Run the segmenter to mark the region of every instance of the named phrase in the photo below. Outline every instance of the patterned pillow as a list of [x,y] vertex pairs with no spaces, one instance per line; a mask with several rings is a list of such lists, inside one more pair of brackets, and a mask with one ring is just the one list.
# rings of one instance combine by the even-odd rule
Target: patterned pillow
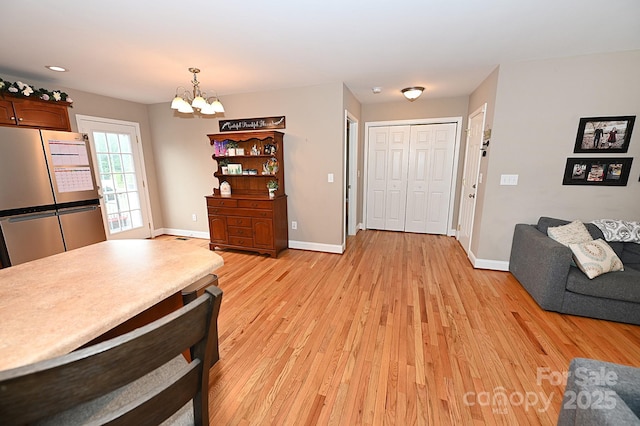
[[592,241],[593,239],[586,227],[580,220],[576,220],[568,224],[555,227],[548,227],[547,232],[548,236],[558,242],[566,246],[570,244],[577,244]]
[[640,222],[625,221],[621,220],[601,219],[592,221],[603,233],[606,241],[613,242],[631,242],[640,243]]
[[622,263],[611,247],[602,239],[592,240],[593,241],[577,244],[570,244],[569,247],[573,252],[573,256],[578,267],[581,270],[591,279],[608,272],[624,270]]

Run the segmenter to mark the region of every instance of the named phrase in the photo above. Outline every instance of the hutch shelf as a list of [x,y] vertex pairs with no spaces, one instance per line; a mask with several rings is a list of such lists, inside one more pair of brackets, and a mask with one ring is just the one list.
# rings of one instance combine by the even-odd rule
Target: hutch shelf
[[[288,247],[287,197],[285,192],[284,181],[283,133],[275,131],[257,131],[207,135],[214,150],[212,157],[217,162],[217,169],[214,174],[222,188],[224,181],[230,186],[231,195],[222,195],[220,189],[215,189],[212,195],[206,196],[210,236],[209,248],[213,251],[216,247],[251,251],[277,257],[278,253]],[[270,181],[277,184],[277,188],[271,196],[267,185]]]

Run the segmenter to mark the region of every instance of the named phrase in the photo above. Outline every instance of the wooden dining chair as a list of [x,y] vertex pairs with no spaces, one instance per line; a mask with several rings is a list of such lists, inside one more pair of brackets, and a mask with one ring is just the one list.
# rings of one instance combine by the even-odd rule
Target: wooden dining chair
[[[217,320],[222,298],[222,290],[212,285],[199,297],[178,310],[142,327],[118,337],[59,357],[0,372],[0,425],[19,425],[41,421],[45,424],[98,424],[131,425],[185,424],[190,421],[197,425],[208,425],[208,402],[209,370],[207,366],[213,365],[212,356],[217,356]],[[190,347],[191,362],[187,362],[181,353]]]

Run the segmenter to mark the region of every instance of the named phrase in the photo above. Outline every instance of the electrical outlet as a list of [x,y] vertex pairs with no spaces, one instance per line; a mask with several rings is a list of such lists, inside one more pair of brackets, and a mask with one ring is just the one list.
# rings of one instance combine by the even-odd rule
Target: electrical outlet
[[194,212],[192,215],[192,221],[196,222],[197,220],[197,216]]
[[333,183],[334,181],[334,175],[333,173],[329,173],[328,176],[328,181],[329,183]]
[[297,221],[292,221],[291,224],[291,228],[294,230],[298,229],[297,228]]

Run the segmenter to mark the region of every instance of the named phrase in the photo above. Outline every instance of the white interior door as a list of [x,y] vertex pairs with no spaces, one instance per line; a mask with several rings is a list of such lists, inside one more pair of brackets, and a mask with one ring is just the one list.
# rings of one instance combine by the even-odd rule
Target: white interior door
[[388,153],[386,199],[385,210],[385,225],[384,229],[394,231],[404,231],[405,227],[407,188],[408,165],[410,141],[410,126],[391,126],[389,129],[389,146]]
[[480,163],[482,156],[482,147],[485,119],[486,104],[477,110],[469,117],[464,168],[460,203],[459,228],[457,237],[460,243],[468,255],[470,254],[471,243],[475,212],[476,202],[476,198],[479,182],[479,177]]
[[410,232],[440,234],[447,234],[453,171],[452,167],[455,149],[456,123],[447,123],[445,124],[436,124],[411,126],[407,192],[405,231]]
[[131,123],[85,116],[77,116],[79,131],[89,135],[97,180],[101,190],[101,204],[108,239],[119,239],[148,238],[152,236],[151,217],[144,165],[137,123]]
[[389,142],[389,131],[388,127],[373,127],[369,129],[368,142],[367,198],[367,228],[385,230],[385,208],[386,204],[387,172],[387,157]]

